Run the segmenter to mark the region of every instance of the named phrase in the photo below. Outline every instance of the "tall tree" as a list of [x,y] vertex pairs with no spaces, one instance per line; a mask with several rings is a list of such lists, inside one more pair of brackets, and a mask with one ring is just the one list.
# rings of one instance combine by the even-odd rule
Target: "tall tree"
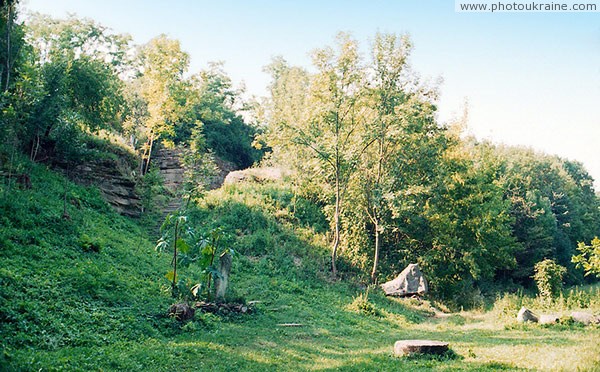
[[[337,275],[336,263],[341,236],[341,210],[349,179],[356,168],[357,159],[362,149],[360,131],[364,124],[364,71],[358,51],[358,44],[348,34],[340,33],[336,40],[336,48],[329,47],[316,50],[313,54],[313,63],[318,72],[309,78],[302,70],[289,68],[279,61],[270,67],[275,80],[272,86],[273,101],[275,105],[272,120],[273,125],[277,127],[277,131],[271,130],[272,134],[291,142],[297,148],[303,149],[295,155],[305,155],[305,164],[313,167],[312,174],[321,179],[330,197],[332,210],[330,216],[333,235],[331,257],[331,266],[333,277]],[[292,103],[291,107],[281,108],[282,104]],[[274,147],[278,146],[280,142],[275,141]],[[299,77],[299,81],[294,81],[293,77]]]
[[372,225],[374,240],[373,265],[371,272],[372,283],[376,281],[380,255],[381,243],[381,235],[387,228],[382,216],[389,210],[386,202],[392,192],[394,165],[396,158],[402,151],[403,132],[408,121],[401,112],[412,99],[420,99],[407,90],[406,74],[407,60],[411,47],[408,37],[401,37],[391,34],[383,34],[377,33],[375,37],[371,51],[371,65],[369,90],[370,106],[373,110],[372,117],[364,131],[365,143],[369,146],[363,154],[359,176],[360,188],[364,194],[364,210]]
[[150,41],[140,49],[139,55],[141,68],[141,95],[147,104],[147,119],[144,126],[146,141],[143,150],[141,167],[143,174],[148,171],[149,166],[155,141],[163,136],[168,135],[175,136],[175,125],[181,112],[181,107],[175,98],[175,94],[181,87],[184,82],[184,75],[189,65],[189,55],[181,50],[179,41],[170,39],[163,34]]
[[18,49],[22,42],[22,34],[19,28],[15,26],[17,0],[3,0],[0,4],[0,87],[3,92],[7,92],[10,86],[11,76],[14,66]]
[[206,143],[220,158],[234,163],[236,167],[245,168],[250,166],[261,157],[262,153],[251,146],[258,129],[247,123],[247,119],[242,115],[250,109],[242,98],[243,90],[234,88],[231,80],[224,70],[222,62],[214,62],[191,79],[192,88],[196,91],[198,98],[193,109],[196,119],[203,123],[203,131],[206,138]]

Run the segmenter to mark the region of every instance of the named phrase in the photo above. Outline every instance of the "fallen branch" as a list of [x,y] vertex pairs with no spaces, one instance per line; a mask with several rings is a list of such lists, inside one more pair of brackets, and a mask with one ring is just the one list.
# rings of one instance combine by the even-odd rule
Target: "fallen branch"
[[280,323],[282,324],[277,324],[277,326],[282,327],[301,327],[305,326],[303,324],[295,323]]
[[253,310],[252,306],[247,305],[243,304],[231,303],[218,303],[201,301],[195,303],[194,307],[201,311],[216,314],[221,314],[225,315],[231,313],[240,313],[242,314],[251,313]]

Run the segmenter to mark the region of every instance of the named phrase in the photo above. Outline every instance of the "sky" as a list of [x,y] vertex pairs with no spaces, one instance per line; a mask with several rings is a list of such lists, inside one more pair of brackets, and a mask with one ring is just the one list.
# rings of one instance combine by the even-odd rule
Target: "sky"
[[468,108],[468,134],[500,144],[519,145],[582,162],[595,180],[595,189],[600,191],[600,13],[456,13],[454,0],[227,0],[215,1],[193,0],[21,0],[22,12],[35,11],[63,19],[69,13],[93,19],[117,33],[129,33],[136,44],[143,44],[161,33],[178,40],[191,57],[190,71],[194,73],[206,68],[209,61],[223,61],[227,72],[237,84],[244,83],[249,94],[265,96],[269,77],[262,69],[276,56],[282,56],[291,64],[311,68],[311,50],[333,44],[335,35],[340,31],[349,32],[367,49],[376,32],[409,34],[414,44],[410,65],[425,81],[440,81],[439,121],[446,122],[463,114],[465,103]]

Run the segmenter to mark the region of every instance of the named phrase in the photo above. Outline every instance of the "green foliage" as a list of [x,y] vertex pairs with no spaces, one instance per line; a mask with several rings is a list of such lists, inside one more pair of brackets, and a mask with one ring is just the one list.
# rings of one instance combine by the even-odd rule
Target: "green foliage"
[[197,109],[198,120],[204,122],[204,132],[208,147],[212,149],[216,155],[223,159],[231,162],[241,169],[249,167],[260,160],[263,152],[251,146],[258,132],[257,128],[248,124],[237,111],[248,112],[250,108],[241,98],[243,91],[233,89],[231,80],[223,70],[223,63],[211,63],[209,68],[201,72],[197,77],[199,86],[200,100]]
[[[511,214],[515,219],[513,226],[513,234],[522,247],[516,253],[517,265],[511,274],[519,283],[528,284],[533,274],[533,266],[545,257],[553,259],[568,269],[565,280],[571,284],[581,283],[583,277],[574,267],[571,258],[576,252],[577,242],[592,240],[600,224],[599,200],[595,194],[591,178],[583,168],[581,164],[519,148],[496,147],[493,153],[503,165],[503,186],[506,197],[511,203]],[[486,147],[485,144],[478,147]]]
[[[146,275],[158,271],[163,260],[150,257],[151,243],[143,237],[139,226],[115,213],[102,199],[98,189],[81,187],[73,184],[42,166],[18,159],[31,177],[31,189],[12,188],[7,194],[3,183],[0,188],[0,258],[2,265],[0,272],[0,343],[4,352],[2,366],[17,365],[16,370],[25,368],[28,362],[12,359],[18,351],[27,349],[42,353],[51,353],[64,348],[88,348],[102,347],[117,341],[123,342],[146,337],[160,337],[163,332],[170,332],[166,323],[157,316],[167,304],[160,295],[160,285]],[[67,208],[70,219],[63,219],[63,185],[68,183]]]
[[431,289],[436,296],[460,306],[476,303],[480,288],[487,287],[498,277],[524,285],[530,285],[535,264],[548,256],[569,269],[564,279],[569,283],[579,283],[583,278],[570,262],[578,240],[589,239],[600,224],[598,200],[594,193],[592,180],[580,164],[518,148],[508,148],[461,138],[455,130],[449,130],[434,121],[436,91],[423,86],[415,76],[406,73],[411,45],[406,37],[378,34],[373,43],[371,64],[367,68],[356,53],[357,42],[342,33],[334,46],[314,51],[315,74],[291,65],[279,57],[267,68],[273,77],[267,118],[269,125],[263,139],[273,152],[272,160],[297,171],[295,183],[317,195],[330,222],[333,263],[338,245],[344,249],[342,255],[355,267],[364,272],[370,269],[372,280],[397,273],[409,262],[419,262],[431,279]]
[[348,304],[348,309],[368,316],[381,316],[381,312],[373,303],[369,301],[369,294],[368,290],[363,293],[361,293],[354,297],[352,303]]
[[[168,215],[161,227],[162,236],[158,241],[155,249],[159,252],[172,251],[172,258],[171,263],[174,269],[165,274],[166,279],[171,283],[171,293],[174,298],[181,298],[187,301],[203,298],[211,300],[211,280],[221,276],[214,257],[219,257],[224,254],[235,254],[232,249],[222,248],[221,241],[223,236],[222,229],[216,228],[208,232],[207,236],[200,236],[188,223],[188,217],[182,213]],[[181,275],[181,268],[188,269],[187,275]]]
[[104,245],[99,240],[95,240],[91,238],[86,234],[85,233],[80,236],[79,240],[79,244],[82,249],[84,252],[88,252],[99,253]]
[[136,193],[140,196],[143,209],[146,213],[155,211],[165,204],[167,198],[162,177],[159,170],[155,167],[151,167],[150,170],[141,177],[136,184]]
[[17,6],[19,1],[15,0],[5,0],[0,5],[0,61],[2,61],[2,66],[0,76],[0,92],[4,93],[0,98],[1,104],[7,98],[5,95],[13,85],[15,81],[15,77],[19,75],[20,61],[20,52],[24,45],[24,34],[22,25],[17,23],[18,11]]
[[554,260],[546,259],[537,263],[534,268],[535,272],[534,277],[533,277],[536,283],[540,297],[546,301],[550,301],[558,297],[562,290],[562,279],[567,270],[564,266],[558,265]]
[[[600,203],[591,178],[581,164],[525,150],[463,140],[435,122],[435,89],[426,89],[404,68],[410,51],[410,41],[390,35],[376,35],[370,67],[365,67],[353,38],[341,34],[334,48],[322,48],[314,52],[315,74],[277,60],[268,68],[273,75],[272,96],[266,116],[270,126],[264,134],[249,117],[252,110],[218,63],[190,78],[185,77],[189,61],[179,42],[160,35],[142,48],[137,62],[128,60],[129,39],[87,20],[34,16],[26,28],[15,23],[14,1],[4,1],[0,18],[0,59],[13,67],[0,72],[0,176],[3,180],[0,187],[0,317],[1,367],[11,370],[74,369],[164,370],[180,364],[199,369],[301,369],[338,368],[406,370],[524,368],[546,368],[544,363],[521,356],[521,345],[532,334],[549,348],[538,355],[560,354],[566,367],[598,368],[596,348],[597,329],[576,328],[567,317],[560,329],[523,326],[501,330],[483,314],[443,316],[415,300],[394,300],[377,293],[359,294],[349,282],[327,282],[327,245],[332,241],[341,248],[341,278],[383,278],[398,273],[408,262],[419,262],[430,283],[433,295],[451,306],[480,306],[482,290],[498,280],[528,285],[534,272],[541,296],[506,295],[494,303],[495,310],[512,319],[520,306],[557,310],[598,307],[598,290],[573,289],[560,295],[561,276],[573,284],[583,279],[573,263],[598,276]],[[154,141],[185,148],[187,213],[168,218],[159,248],[173,253],[171,264],[180,269],[167,274],[173,294],[186,299],[209,296],[211,279],[220,275],[213,262],[223,250],[236,249],[234,298],[258,299],[257,312],[252,318],[220,318],[204,314],[182,327],[163,315],[169,300],[160,294],[167,287],[155,280],[169,265],[168,255],[152,255],[152,245],[139,225],[114,213],[95,188],[84,188],[23,159],[19,151],[49,164],[80,163],[92,158],[131,161],[131,156],[92,136],[100,129],[126,136],[145,161],[140,188],[146,211],[155,207],[163,193],[158,173],[148,166]],[[292,185],[275,183],[234,185],[204,194],[206,177],[214,170],[213,154],[244,168],[258,161],[263,153],[251,147],[253,140],[263,141],[275,161],[285,160],[297,173]],[[416,338],[424,335],[451,340],[468,360],[397,360],[384,353],[396,337]],[[32,188],[15,183],[16,172],[31,177]],[[293,321],[305,326],[287,330],[276,325]],[[572,359],[582,345],[586,355]],[[493,355],[495,341],[504,355]],[[576,349],[565,347],[577,338]]]
[[586,245],[585,243],[581,242],[577,245],[577,250],[581,253],[572,257],[572,262],[576,264],[578,268],[579,267],[583,268],[586,275],[594,275],[600,278],[600,240],[597,236],[592,240],[590,245]]
[[[35,103],[29,125],[29,136],[26,141],[41,140],[45,143],[52,138],[54,128],[68,127],[93,131],[104,128],[111,129],[119,126],[119,116],[124,102],[121,93],[122,83],[117,74],[118,57],[119,53],[123,54],[128,40],[120,36],[108,34],[104,28],[89,21],[83,21],[73,18],[66,20],[55,20],[44,16],[36,15],[29,23],[30,38],[38,53],[40,77],[43,93]],[[64,139],[64,133],[59,133],[53,139]],[[71,140],[72,136],[65,140]]]
[[[235,297],[256,300],[256,312],[248,316],[217,317],[211,314],[196,314],[194,320],[183,325],[168,318],[164,313],[170,301],[161,291],[163,285],[156,279],[169,264],[169,256],[152,254],[152,245],[135,222],[117,215],[103,202],[97,189],[69,185],[69,199],[79,202],[68,204],[71,221],[61,219],[64,179],[35,164],[24,164],[31,173],[33,188],[29,190],[12,190],[9,198],[0,199],[0,257],[2,264],[0,271],[0,365],[7,370],[53,370],[57,365],[70,370],[129,370],[162,371],[182,364],[192,369],[229,370],[236,368],[252,371],[328,368],[367,370],[446,370],[544,369],[548,355],[556,355],[555,367],[593,369],[597,360],[595,351],[598,328],[572,326],[505,328],[494,314],[465,312],[451,316],[437,316],[428,302],[414,299],[390,299],[377,292],[369,292],[368,302],[379,312],[379,316],[367,316],[347,309],[359,291],[348,281],[330,282],[322,270],[326,261],[325,218],[315,202],[294,193],[288,186],[273,184],[241,184],[209,192],[197,207],[191,206],[187,223],[206,236],[213,227],[223,226],[222,246],[238,247],[248,237],[259,233],[272,238],[258,252],[250,248],[234,261]],[[390,354],[393,340],[423,338],[448,340],[454,351],[465,359],[394,358]],[[79,242],[83,235],[104,244],[101,251],[93,254],[82,252]],[[528,353],[524,348],[533,340],[543,340],[540,353]],[[290,322],[299,323],[303,327],[281,327],[277,325]],[[244,221],[227,216],[231,210]],[[590,299],[598,298],[597,292],[590,292]],[[300,209],[314,211],[298,213]]]

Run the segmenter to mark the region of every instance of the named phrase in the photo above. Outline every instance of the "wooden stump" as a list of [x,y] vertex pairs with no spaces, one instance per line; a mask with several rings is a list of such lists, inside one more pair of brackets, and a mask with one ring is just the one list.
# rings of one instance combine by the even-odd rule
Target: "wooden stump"
[[232,261],[232,256],[227,251],[220,256],[219,261],[219,271],[221,275],[220,277],[215,277],[215,290],[216,298],[219,302],[224,300],[229,281],[229,277],[231,269]]
[[189,320],[193,318],[195,314],[195,309],[191,307],[185,303],[181,303],[177,304],[174,304],[169,308],[168,313],[169,316],[174,318],[179,321],[185,321]]
[[400,340],[395,343],[394,348],[394,354],[399,356],[403,355],[420,354],[436,354],[438,355],[443,354],[449,350],[449,344],[444,342],[435,341],[427,340]]

